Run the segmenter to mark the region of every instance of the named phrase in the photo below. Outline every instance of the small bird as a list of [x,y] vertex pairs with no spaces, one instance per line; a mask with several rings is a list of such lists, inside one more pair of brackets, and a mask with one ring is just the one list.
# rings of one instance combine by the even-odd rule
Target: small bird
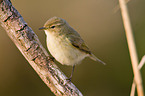
[[39,28],[39,30],[44,30],[47,37],[46,38],[47,46],[49,51],[54,58],[63,65],[66,65],[73,66],[72,72],[70,78],[67,79],[70,81],[71,81],[75,66],[75,65],[80,63],[85,57],[89,57],[94,60],[103,63],[105,66],[105,63],[97,58],[89,49],[82,38],[81,37],[77,31],[76,31],[71,27],[69,25],[64,19],[57,17],[52,17],[45,23],[43,27]]

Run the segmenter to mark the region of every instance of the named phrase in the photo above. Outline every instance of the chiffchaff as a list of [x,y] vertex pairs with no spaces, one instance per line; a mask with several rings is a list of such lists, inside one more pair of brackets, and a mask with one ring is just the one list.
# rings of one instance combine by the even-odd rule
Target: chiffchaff
[[71,27],[69,25],[65,20],[58,17],[52,17],[46,22],[42,28],[39,28],[39,30],[44,30],[47,37],[46,39],[47,43],[47,45],[48,49],[53,57],[59,62],[64,65],[68,65],[73,66],[73,69],[70,77],[69,80],[71,80],[73,73],[75,65],[79,63],[81,61],[86,57],[90,57],[92,59],[96,61],[98,61],[104,64],[106,64],[100,60],[94,55],[91,52],[87,46],[84,41],[76,31]]

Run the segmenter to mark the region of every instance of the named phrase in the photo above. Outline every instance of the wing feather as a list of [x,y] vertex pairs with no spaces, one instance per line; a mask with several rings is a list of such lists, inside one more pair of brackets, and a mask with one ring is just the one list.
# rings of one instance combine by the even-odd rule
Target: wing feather
[[91,52],[83,40],[79,35],[75,36],[76,35],[70,35],[68,38],[72,45],[80,50],[89,54],[91,54]]

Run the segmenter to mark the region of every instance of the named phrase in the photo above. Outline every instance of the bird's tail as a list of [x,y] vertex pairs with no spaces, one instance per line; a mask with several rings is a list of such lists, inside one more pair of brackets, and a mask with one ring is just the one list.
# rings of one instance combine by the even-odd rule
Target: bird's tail
[[105,63],[99,59],[93,54],[90,54],[90,58],[95,61],[97,61],[105,65],[107,64]]

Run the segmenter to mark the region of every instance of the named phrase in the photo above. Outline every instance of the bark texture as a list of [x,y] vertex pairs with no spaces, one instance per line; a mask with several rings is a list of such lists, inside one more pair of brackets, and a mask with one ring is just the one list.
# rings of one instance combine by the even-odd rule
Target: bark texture
[[38,74],[45,83],[51,90],[55,95],[60,96],[66,96],[64,95],[71,96],[82,96],[82,93],[77,89],[73,83],[67,81],[66,78],[67,78],[54,63],[50,58],[49,60],[49,56],[48,54],[41,44],[37,36],[27,24],[23,19],[23,18],[16,9],[15,9],[10,1],[11,0],[0,0],[0,19],[1,25],[6,31],[8,35],[15,44],[20,51],[26,59]]

